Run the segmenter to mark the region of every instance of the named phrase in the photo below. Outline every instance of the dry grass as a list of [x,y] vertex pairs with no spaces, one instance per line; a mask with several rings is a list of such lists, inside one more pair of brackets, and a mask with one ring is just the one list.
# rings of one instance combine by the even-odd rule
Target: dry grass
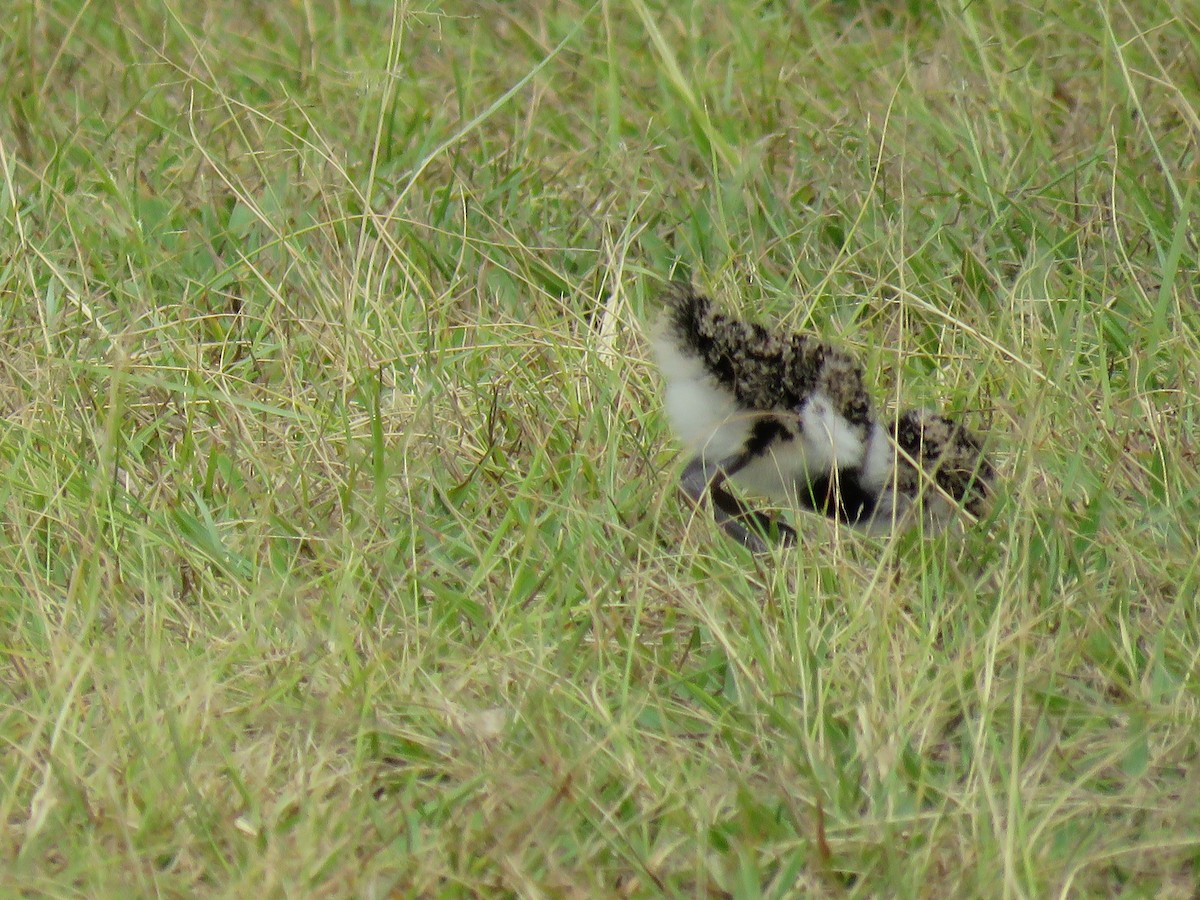
[[[1200,876],[1200,659],[1198,187],[1200,20],[1184,0],[1051,8],[880,4],[423,3],[94,5],[50,0],[10,8],[0,38],[0,303],[2,438],[0,892],[55,895],[519,895],[1190,896]],[[643,334],[659,284],[686,273],[750,314],[813,328],[865,357],[880,397],[953,409],[989,432],[1007,484],[995,517],[957,539],[871,541],[805,518],[800,550],[754,560],[682,506]]]

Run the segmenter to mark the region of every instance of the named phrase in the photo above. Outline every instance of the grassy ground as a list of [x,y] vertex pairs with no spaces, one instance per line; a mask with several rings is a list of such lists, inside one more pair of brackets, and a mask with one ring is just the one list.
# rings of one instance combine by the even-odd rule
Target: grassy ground
[[[102,896],[652,895],[1191,896],[1200,877],[1199,336],[1196,211],[1200,198],[1200,18],[1188,0],[1035,4],[574,2],[100,3],[21,0],[4,8],[0,33],[0,450],[0,635],[0,893]],[[680,503],[673,486],[681,462],[665,427],[644,337],[658,287],[674,272],[757,317],[812,328],[862,354],[880,399],[952,409],[989,434],[1005,482],[995,516],[958,538],[871,540],[804,518],[799,550],[754,560]]]

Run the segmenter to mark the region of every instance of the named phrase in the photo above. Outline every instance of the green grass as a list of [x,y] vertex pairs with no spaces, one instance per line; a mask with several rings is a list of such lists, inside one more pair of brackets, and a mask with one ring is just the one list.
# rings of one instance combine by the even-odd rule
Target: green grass
[[[1034,5],[841,2],[337,2],[110,4],[20,0],[3,14],[0,92],[0,510],[0,893],[66,896],[455,896],[1191,896],[1200,875],[1200,401],[1200,160],[1200,18],[1186,0]],[[673,488],[681,461],[665,425],[644,335],[664,279],[686,275],[751,316],[813,329],[860,354],[888,405],[947,407],[988,433],[1004,481],[995,516],[958,537],[870,540],[804,517],[799,549],[755,560],[683,505]]]

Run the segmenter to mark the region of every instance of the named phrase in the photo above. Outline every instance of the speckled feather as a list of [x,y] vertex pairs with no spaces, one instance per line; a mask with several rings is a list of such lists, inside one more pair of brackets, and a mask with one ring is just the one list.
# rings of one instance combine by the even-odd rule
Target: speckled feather
[[739,403],[748,409],[763,410],[797,407],[816,390],[823,390],[834,404],[837,412],[853,425],[865,426],[871,418],[870,398],[865,389],[860,366],[847,354],[809,335],[795,333],[778,335],[758,324],[729,317],[688,283],[674,282],[664,294],[668,322],[680,347],[697,355],[717,381],[732,391]]
[[891,436],[902,453],[895,468],[896,489],[898,493],[914,494],[919,488],[920,473],[913,463],[918,463],[922,469],[932,473],[937,486],[974,516],[982,516],[986,510],[990,485],[995,481],[995,470],[984,454],[981,442],[960,424],[948,417],[922,411],[908,411],[900,415],[891,427]]

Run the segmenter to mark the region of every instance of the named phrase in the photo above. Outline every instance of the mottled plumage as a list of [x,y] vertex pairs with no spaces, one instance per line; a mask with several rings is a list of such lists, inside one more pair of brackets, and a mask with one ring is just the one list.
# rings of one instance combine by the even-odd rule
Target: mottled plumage
[[903,412],[885,427],[875,418],[861,368],[849,355],[808,334],[776,334],[763,326],[729,317],[687,283],[673,283],[664,294],[665,308],[655,333],[654,348],[666,380],[666,410],[681,440],[695,455],[682,476],[684,490],[697,501],[711,500],[716,518],[727,532],[755,550],[766,546],[756,532],[777,530],[785,540],[795,538],[794,530],[748,509],[722,486],[727,477],[754,493],[798,505],[877,534],[911,521],[913,509],[921,508],[927,526],[936,528],[948,521],[959,504],[975,515],[981,514],[994,473],[977,439],[952,419],[923,411]]

